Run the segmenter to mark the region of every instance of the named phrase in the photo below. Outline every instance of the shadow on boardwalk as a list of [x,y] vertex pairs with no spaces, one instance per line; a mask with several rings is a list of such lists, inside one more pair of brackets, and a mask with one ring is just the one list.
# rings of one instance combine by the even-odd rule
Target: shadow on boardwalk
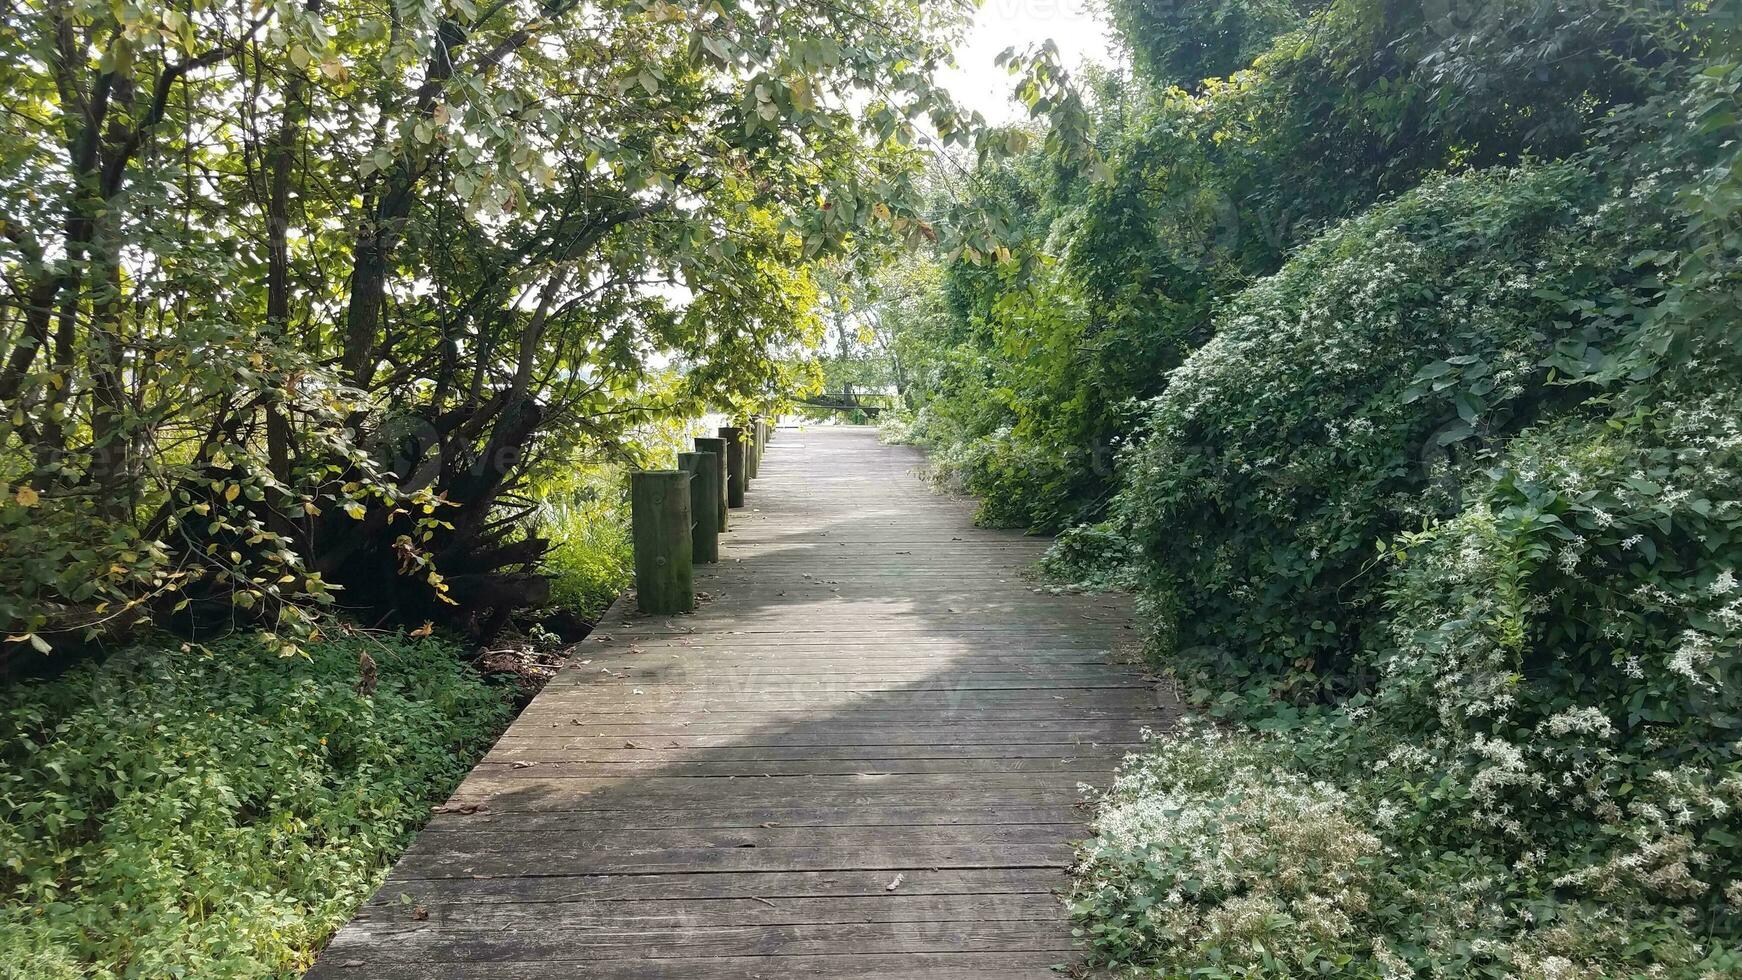
[[967,502],[932,495],[909,473],[917,457],[858,431],[782,432],[752,489],[753,512],[735,512],[723,562],[697,577],[711,599],[693,616],[650,619],[616,614],[530,706],[414,844],[380,892],[333,943],[311,976],[406,978],[1042,977],[1074,957],[1058,892],[1085,815],[1076,805],[1082,783],[1104,785],[1143,727],[1166,721],[1144,677],[1110,657],[1129,637],[1122,600],[1035,593],[1020,575],[1045,542],[970,527]]

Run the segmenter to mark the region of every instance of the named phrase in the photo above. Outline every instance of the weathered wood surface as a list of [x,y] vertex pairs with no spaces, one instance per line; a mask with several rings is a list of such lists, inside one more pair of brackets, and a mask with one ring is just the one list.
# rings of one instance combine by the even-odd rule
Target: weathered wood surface
[[917,478],[918,454],[878,444],[868,429],[784,431],[767,449],[747,507],[734,515],[718,564],[695,570],[704,601],[693,615],[642,617],[622,602],[436,815],[377,895],[336,938],[311,975],[321,979],[476,980],[770,978],[1050,978],[1075,956],[1058,892],[1084,821],[1079,784],[1106,785],[1119,759],[1166,718],[1141,671],[1117,662],[1132,640],[1121,600],[1038,592],[1023,575],[1044,541],[970,526],[971,502],[931,494]]
[[641,611],[650,614],[676,614],[693,610],[695,597],[693,581],[693,532],[691,475],[682,469],[634,472],[631,479],[633,545],[637,602]]

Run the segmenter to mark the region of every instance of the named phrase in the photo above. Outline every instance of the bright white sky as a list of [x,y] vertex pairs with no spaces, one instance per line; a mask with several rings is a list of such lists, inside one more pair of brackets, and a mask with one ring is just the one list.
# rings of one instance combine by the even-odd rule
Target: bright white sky
[[1049,37],[1057,43],[1066,66],[1075,72],[1085,61],[1110,63],[1111,33],[1099,12],[1097,0],[983,0],[973,28],[956,53],[959,67],[942,75],[942,83],[964,107],[980,111],[992,125],[1025,120],[1027,111],[1008,97],[1014,79],[992,63],[999,53],[1012,45],[1020,51]]

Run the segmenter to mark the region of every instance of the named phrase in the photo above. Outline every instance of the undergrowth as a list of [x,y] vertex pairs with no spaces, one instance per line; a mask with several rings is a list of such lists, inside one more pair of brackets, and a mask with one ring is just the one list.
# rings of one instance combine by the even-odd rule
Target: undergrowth
[[144,644],[46,681],[15,684],[0,693],[0,976],[13,980],[190,977],[294,977],[307,968],[326,939],[377,886],[386,868],[504,726],[510,703],[440,641],[351,636],[309,643],[304,657],[282,658],[249,639],[234,639],[202,651]]

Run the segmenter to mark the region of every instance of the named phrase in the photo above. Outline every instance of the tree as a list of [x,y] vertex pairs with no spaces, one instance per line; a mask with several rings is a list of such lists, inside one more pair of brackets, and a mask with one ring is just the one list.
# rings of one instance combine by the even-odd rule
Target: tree
[[[311,605],[339,602],[367,615],[438,615],[481,636],[542,593],[535,565],[547,545],[521,528],[518,486],[579,441],[602,440],[649,413],[771,399],[794,379],[789,351],[817,335],[810,268],[860,235],[930,236],[913,183],[917,123],[962,146],[977,129],[930,82],[970,4],[887,0],[796,5],[555,0],[267,1],[252,6],[36,0],[0,34],[0,80],[12,103],[0,126],[4,296],[0,311],[0,479],[7,487],[0,519],[0,628],[13,638],[4,655],[112,633],[149,614],[171,615],[185,629],[258,623],[272,642],[313,624]],[[648,366],[670,359],[684,366],[687,390],[652,404],[638,394]]]

